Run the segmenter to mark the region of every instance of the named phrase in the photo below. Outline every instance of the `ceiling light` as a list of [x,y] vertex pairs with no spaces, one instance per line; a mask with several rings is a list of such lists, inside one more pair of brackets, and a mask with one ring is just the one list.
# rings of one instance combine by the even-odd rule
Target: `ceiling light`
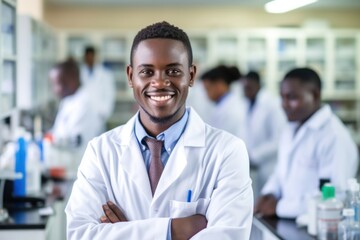
[[265,6],[266,11],[270,13],[282,13],[290,11],[304,6],[315,2],[318,0],[273,0],[273,1],[266,3]]

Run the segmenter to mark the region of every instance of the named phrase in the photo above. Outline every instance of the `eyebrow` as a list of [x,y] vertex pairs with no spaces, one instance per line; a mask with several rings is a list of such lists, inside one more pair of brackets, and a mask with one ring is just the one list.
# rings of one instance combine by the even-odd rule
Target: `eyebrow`
[[[169,63],[171,64],[167,64],[166,67],[178,67],[183,66],[182,64],[178,63]],[[154,65],[150,64],[141,64],[137,66],[137,68],[146,67],[154,67]]]

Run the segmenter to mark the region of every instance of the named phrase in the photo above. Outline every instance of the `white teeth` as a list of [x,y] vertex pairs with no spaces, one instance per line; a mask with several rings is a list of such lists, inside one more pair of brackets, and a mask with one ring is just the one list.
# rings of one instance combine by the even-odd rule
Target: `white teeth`
[[157,101],[165,101],[171,98],[171,96],[169,95],[165,96],[150,96],[151,99]]

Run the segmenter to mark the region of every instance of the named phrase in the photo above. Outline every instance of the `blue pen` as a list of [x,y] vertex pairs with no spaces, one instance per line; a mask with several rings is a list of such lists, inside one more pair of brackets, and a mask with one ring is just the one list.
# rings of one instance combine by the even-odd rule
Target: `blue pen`
[[190,190],[188,190],[187,201],[187,202],[191,202],[192,191]]

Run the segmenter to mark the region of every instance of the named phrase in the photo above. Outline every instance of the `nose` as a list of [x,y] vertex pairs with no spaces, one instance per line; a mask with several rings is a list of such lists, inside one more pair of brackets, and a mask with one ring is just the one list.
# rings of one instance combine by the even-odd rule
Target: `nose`
[[162,88],[169,86],[170,86],[170,81],[168,77],[167,77],[165,73],[158,72],[160,73],[155,74],[151,81],[151,84],[153,87]]
[[282,107],[284,110],[288,109],[289,105],[289,103],[287,99],[285,98],[287,97],[282,97],[281,101]]

